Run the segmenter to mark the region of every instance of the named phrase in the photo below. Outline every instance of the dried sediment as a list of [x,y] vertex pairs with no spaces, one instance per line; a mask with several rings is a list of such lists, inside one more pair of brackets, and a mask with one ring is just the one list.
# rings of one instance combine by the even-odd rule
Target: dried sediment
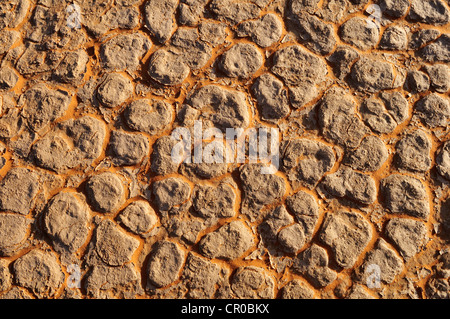
[[[450,8],[447,0],[317,1],[148,0],[84,1],[45,1],[13,0],[0,3],[0,298],[262,298],[449,298],[450,162],[449,122],[450,118]],[[223,142],[226,128],[279,130],[279,167],[271,174],[263,174],[266,163],[218,161],[233,146]],[[173,138],[172,132],[189,132],[193,139],[199,122],[207,134],[194,145],[183,147],[184,156],[213,148],[213,160],[174,162],[171,156],[181,137]],[[373,269],[381,270],[380,288],[367,284]],[[380,6],[381,18],[372,20],[368,4]],[[245,149],[246,155],[258,145],[254,140]],[[80,275],[80,290],[70,284]]]

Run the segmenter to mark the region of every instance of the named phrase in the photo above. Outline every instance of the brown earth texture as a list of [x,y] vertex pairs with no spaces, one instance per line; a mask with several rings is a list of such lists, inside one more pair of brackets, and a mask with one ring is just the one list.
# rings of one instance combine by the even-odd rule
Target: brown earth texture
[[[372,298],[450,299],[450,0],[0,0],[0,299],[41,298],[267,298],[313,299]],[[237,160],[233,140],[224,139],[226,128],[269,132],[270,139],[244,142],[243,161]],[[268,145],[278,150],[279,162],[270,166],[263,157],[251,158],[251,151]],[[231,154],[231,161],[220,161],[220,155],[193,162],[187,154],[209,149],[216,155]],[[184,161],[174,161],[172,154],[180,141],[179,131],[192,133],[182,152]],[[193,139],[200,122],[203,134]]]

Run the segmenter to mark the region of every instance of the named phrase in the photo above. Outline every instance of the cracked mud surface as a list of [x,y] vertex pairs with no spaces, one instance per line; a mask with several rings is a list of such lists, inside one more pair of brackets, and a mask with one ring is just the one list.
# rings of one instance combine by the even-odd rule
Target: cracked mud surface
[[[450,298],[450,0],[241,0],[0,0],[0,298]],[[174,163],[170,153],[176,143],[170,133],[182,127],[192,131],[198,119],[205,128],[278,128],[280,151],[279,170],[273,174],[261,174],[262,163]],[[368,286],[375,265],[379,270],[379,286]],[[382,12],[374,24],[370,9],[376,3]],[[211,146],[209,138],[191,148]]]

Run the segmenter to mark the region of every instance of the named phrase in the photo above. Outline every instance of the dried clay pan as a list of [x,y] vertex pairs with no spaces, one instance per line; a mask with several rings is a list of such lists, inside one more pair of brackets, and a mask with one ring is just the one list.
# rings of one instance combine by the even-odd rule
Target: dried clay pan
[[10,0],[0,4],[0,299],[30,298],[268,298],[320,299],[341,298],[450,298],[450,101],[450,10],[448,0],[315,0],[259,1],[211,0],[118,0],[114,1]]

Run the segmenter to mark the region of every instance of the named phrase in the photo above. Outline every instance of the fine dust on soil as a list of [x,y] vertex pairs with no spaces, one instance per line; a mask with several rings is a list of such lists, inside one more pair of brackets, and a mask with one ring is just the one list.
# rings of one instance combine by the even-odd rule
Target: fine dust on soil
[[[0,3],[0,298],[413,298],[450,298],[450,141],[450,99],[450,0],[241,0],[78,0],[8,0]],[[194,135],[195,120],[200,120],[204,128],[232,128],[279,129],[280,159],[276,174],[260,174],[261,163],[174,163],[169,155],[176,142],[169,137],[176,128],[186,128]],[[224,139],[217,135],[191,147],[203,147]]]

